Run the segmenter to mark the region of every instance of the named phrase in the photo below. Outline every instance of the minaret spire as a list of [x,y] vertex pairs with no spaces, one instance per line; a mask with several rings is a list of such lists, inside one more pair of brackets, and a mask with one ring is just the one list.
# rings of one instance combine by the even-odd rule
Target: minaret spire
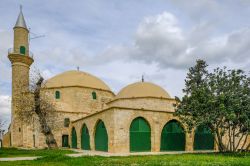
[[17,27],[21,27],[27,29],[28,29],[26,25],[26,24],[22,11],[22,5],[20,5],[20,10],[19,15],[14,28]]

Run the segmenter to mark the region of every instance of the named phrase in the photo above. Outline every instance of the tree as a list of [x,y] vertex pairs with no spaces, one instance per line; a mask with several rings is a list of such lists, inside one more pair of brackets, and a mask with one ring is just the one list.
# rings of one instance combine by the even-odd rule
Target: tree
[[230,151],[234,152],[238,150],[241,151],[245,148],[248,149],[250,145],[247,142],[250,130],[250,78],[241,70],[227,70],[225,66],[223,69],[219,68],[214,69],[214,71],[210,73],[207,69],[207,65],[205,61],[201,60],[197,60],[196,66],[190,68],[185,81],[184,95],[181,100],[176,96],[178,103],[176,106],[176,111],[175,115],[179,116],[182,121],[187,125],[190,132],[195,127],[202,125],[206,125],[215,136],[216,145],[218,145],[219,151]]
[[4,131],[3,126],[4,128],[4,122],[0,117],[0,134]]
[[0,118],[0,147],[1,149],[3,145],[2,144],[3,135],[5,130],[4,131],[4,126],[5,122]]
[[45,88],[44,79],[41,75],[39,71],[33,71],[30,78],[30,87],[28,93],[27,91],[22,92],[21,94],[17,95],[15,99],[17,103],[18,113],[18,119],[28,124],[34,123],[34,119],[37,119],[40,125],[40,129],[41,133],[45,136],[48,148],[58,148],[57,143],[54,137],[53,130],[51,129],[56,129],[57,124],[56,123],[54,119],[56,112],[55,114],[56,111],[54,103],[50,100],[50,98],[48,94],[41,92]]

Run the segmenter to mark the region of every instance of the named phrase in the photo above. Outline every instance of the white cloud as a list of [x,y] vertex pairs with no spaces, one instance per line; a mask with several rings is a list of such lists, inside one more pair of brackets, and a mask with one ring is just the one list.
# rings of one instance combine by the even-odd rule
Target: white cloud
[[[249,57],[250,51],[250,38],[248,37],[250,34],[250,28],[243,28],[239,30],[217,36],[209,36],[212,27],[202,28],[208,24],[204,23],[200,25],[195,25],[190,32],[184,32],[183,28],[179,25],[176,17],[172,13],[162,12],[164,13],[154,16],[146,17],[139,25],[134,40],[134,44],[131,46],[122,46],[110,48],[106,53],[100,55],[102,61],[105,58],[116,61],[117,57],[123,57],[123,59],[135,60],[141,62],[148,63],[157,63],[162,68],[169,68],[186,69],[194,64],[197,59],[203,59],[207,61],[211,64],[218,64],[232,61],[240,66],[245,65],[250,66],[250,61]],[[200,30],[204,29],[204,31]]]

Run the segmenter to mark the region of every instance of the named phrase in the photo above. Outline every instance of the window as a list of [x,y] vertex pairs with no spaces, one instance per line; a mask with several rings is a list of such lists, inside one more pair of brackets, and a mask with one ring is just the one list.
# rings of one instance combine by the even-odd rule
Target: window
[[26,50],[27,49],[23,46],[20,46],[20,54],[25,54]]
[[69,127],[70,121],[70,119],[69,118],[65,118],[64,121],[64,127]]
[[56,91],[55,93],[55,97],[56,99],[60,99],[60,91]]
[[92,92],[92,97],[95,101],[97,98],[96,92]]

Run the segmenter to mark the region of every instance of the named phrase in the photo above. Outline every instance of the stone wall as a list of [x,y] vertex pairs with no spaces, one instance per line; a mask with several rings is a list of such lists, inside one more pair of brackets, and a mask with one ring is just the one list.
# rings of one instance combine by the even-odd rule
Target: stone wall
[[[52,131],[57,142],[59,147],[63,146],[62,145],[62,135],[69,135],[69,129],[64,127],[64,119],[68,118],[72,121],[82,118],[88,115],[99,111],[105,107],[105,103],[109,101],[113,98],[114,94],[112,92],[94,89],[90,88],[76,87],[66,87],[68,88],[48,89],[43,89],[42,94],[43,100],[49,102],[46,104],[51,104],[54,110],[48,111],[48,114],[51,114],[49,118],[48,117],[48,122],[52,129]],[[11,131],[13,131],[12,139],[15,147],[18,146],[30,148],[36,147],[37,148],[42,148],[47,147],[44,136],[41,132],[38,118],[35,114],[33,117],[27,117],[30,118],[26,120],[16,119],[12,125]],[[55,99],[55,90],[59,90],[61,94],[61,99]],[[95,91],[97,95],[97,99],[95,101],[92,97],[92,92]],[[14,113],[13,117],[16,117],[18,114]],[[31,101],[33,98],[27,94],[27,97],[31,97]],[[16,134],[20,134],[19,135],[17,140]],[[21,97],[25,97],[24,95]],[[18,126],[15,124],[19,124]]]
[[[43,89],[43,94],[49,98],[49,100],[55,103],[57,111],[78,112],[82,112],[87,114],[91,114],[101,110],[101,109],[105,108],[105,103],[111,100],[114,96],[113,92],[90,88],[78,87],[63,87],[59,88]],[[60,99],[55,99],[55,93],[56,91],[60,91]],[[97,99],[93,99],[92,96],[92,92],[96,92],[97,95]]]
[[2,142],[2,146],[5,147],[10,147],[11,145],[11,141],[10,143],[11,139],[11,133],[10,132],[6,132],[8,133],[4,134]]
[[141,109],[156,110],[161,111],[174,112],[175,110],[173,104],[177,103],[176,102],[174,99],[166,98],[145,97],[144,97],[139,97],[141,98],[133,98],[117,99],[108,103],[107,105],[110,107],[124,107]]
[[[60,112],[56,112],[50,115],[52,116],[48,118],[48,123],[52,130],[52,132],[54,135],[54,137],[59,147],[62,147],[62,135],[69,135],[69,127],[65,127],[64,124],[64,122],[65,118],[69,118],[71,122],[75,120],[83,117],[87,115],[80,113]],[[45,140],[46,140],[44,135],[41,132],[39,121],[38,117],[35,115],[34,114],[33,121],[31,124],[26,124],[23,128],[25,134],[23,138],[23,147],[32,148],[43,148],[47,147]]]
[[97,124],[101,119],[104,123],[108,134],[108,152],[114,152],[115,147],[114,142],[114,125],[115,127],[114,120],[114,110],[112,109],[108,109],[110,110],[103,111],[84,118],[78,120],[72,123],[70,127],[70,138],[69,136],[70,143],[71,145],[71,132],[73,127],[75,128],[77,135],[77,148],[80,149],[81,149],[81,131],[84,124],[86,125],[89,131],[90,139],[90,144],[91,150],[94,150],[95,148],[94,138],[95,134],[95,129]]
[[[161,136],[162,130],[166,123],[174,119],[178,121],[178,118],[174,117],[172,113],[168,113],[157,111],[136,110],[134,109],[127,110],[127,109],[118,108],[114,110],[115,128],[114,137],[115,151],[113,152],[124,152],[128,153],[129,151],[129,132],[130,126],[133,120],[138,117],[142,117],[147,121],[150,126],[151,130],[151,151],[154,152],[159,152],[160,150],[160,146]],[[192,151],[193,149],[193,135],[186,132],[186,151]],[[186,130],[184,126],[183,125],[184,130]]]
[[[72,122],[71,127],[75,127],[77,134],[78,148],[81,148],[81,129],[84,123],[86,124],[90,132],[91,151],[95,149],[94,144],[94,139],[95,125],[100,118],[104,123],[106,127],[108,133],[109,145],[108,151],[112,153],[129,153],[129,131],[131,123],[134,119],[138,117],[142,117],[149,123],[151,130],[151,152],[160,152],[160,145],[161,133],[164,126],[169,121],[174,119],[178,121],[178,118],[174,117],[172,113],[170,113],[159,111],[151,111],[135,109],[130,109],[120,108],[116,108],[111,108],[91,116],[86,117],[82,119]],[[193,151],[193,134],[186,133],[186,151]],[[186,130],[184,126],[182,127]]]

